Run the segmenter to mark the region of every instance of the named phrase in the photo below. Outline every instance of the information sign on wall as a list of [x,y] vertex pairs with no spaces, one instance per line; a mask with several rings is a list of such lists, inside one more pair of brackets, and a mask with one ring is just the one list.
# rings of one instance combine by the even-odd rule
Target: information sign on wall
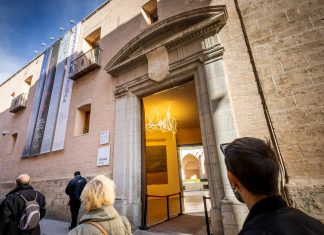
[[109,143],[109,131],[104,131],[100,133],[100,145],[107,144]]
[[110,146],[106,146],[98,148],[97,161],[97,166],[100,166],[109,165],[110,151]]

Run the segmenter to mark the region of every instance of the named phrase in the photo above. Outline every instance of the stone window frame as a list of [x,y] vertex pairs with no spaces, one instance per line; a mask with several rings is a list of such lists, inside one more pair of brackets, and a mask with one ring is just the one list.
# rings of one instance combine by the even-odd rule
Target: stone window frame
[[76,112],[74,128],[74,137],[88,135],[90,131],[91,112],[91,103],[85,103],[87,104],[80,105],[76,108]]
[[150,25],[158,21],[158,13],[157,0],[151,0],[147,2],[142,6],[142,14],[147,24]]

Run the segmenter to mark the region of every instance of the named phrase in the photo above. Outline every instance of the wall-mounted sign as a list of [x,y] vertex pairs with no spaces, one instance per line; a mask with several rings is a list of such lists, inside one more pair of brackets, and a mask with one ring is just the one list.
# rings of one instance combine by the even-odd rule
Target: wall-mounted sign
[[97,166],[100,166],[109,165],[110,151],[110,146],[106,146],[98,148],[97,161]]
[[107,144],[109,143],[109,131],[104,131],[100,133],[100,145]]

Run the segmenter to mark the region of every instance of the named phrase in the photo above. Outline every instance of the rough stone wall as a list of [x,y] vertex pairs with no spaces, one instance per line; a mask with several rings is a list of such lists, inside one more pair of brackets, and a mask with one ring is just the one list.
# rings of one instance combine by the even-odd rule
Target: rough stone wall
[[239,0],[239,5],[258,72],[278,141],[289,179],[286,186],[292,205],[293,205],[324,221],[323,207],[324,203],[323,169],[324,123],[323,107],[324,101],[324,85],[324,2],[320,0],[288,0],[284,1],[278,0],[267,1],[263,0]]
[[[55,179],[51,179],[43,180],[31,181],[31,186],[36,190],[40,192],[45,195],[46,201],[46,213],[45,217],[48,218],[60,220],[65,221],[70,221],[71,218],[69,206],[68,205],[69,201],[69,197],[65,193],[65,189],[68,183],[72,178],[59,178]],[[6,183],[0,183],[0,202],[3,200],[5,195],[10,191],[15,188],[15,182],[10,182]],[[84,213],[83,207],[81,206],[79,217],[80,218]],[[89,176],[84,178],[88,181],[90,180],[95,176]],[[108,174],[107,177],[111,178],[113,174]]]
[[[67,195],[65,193],[65,188],[71,178],[65,178],[61,179],[48,180],[34,181],[31,182],[31,186],[36,190],[40,192],[45,195],[46,201],[46,217],[56,219],[68,221],[70,220],[70,213],[68,205],[69,200]],[[0,184],[0,194],[2,197],[10,191],[15,188],[15,183],[4,183]]]

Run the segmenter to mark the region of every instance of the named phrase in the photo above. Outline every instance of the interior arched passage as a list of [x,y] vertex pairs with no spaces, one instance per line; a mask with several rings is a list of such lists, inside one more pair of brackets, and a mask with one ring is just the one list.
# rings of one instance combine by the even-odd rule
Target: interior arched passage
[[199,179],[200,177],[200,165],[199,161],[196,156],[195,156],[191,154],[187,154],[182,160],[182,164],[183,179]]

